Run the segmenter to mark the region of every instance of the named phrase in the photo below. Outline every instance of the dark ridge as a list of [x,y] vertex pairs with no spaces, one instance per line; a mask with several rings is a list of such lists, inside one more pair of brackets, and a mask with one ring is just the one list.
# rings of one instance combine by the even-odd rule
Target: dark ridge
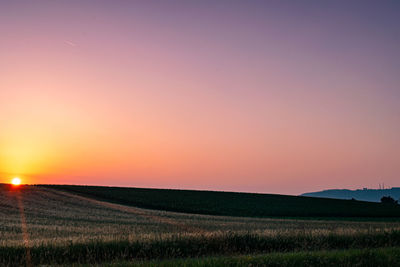
[[343,200],[297,196],[225,192],[184,190],[131,188],[96,186],[62,185],[39,185],[49,188],[71,192],[81,195],[120,204],[129,205],[144,208],[179,212],[214,215],[252,217],[328,217],[332,218],[339,217],[380,218],[400,218],[400,205],[384,204],[350,200]]

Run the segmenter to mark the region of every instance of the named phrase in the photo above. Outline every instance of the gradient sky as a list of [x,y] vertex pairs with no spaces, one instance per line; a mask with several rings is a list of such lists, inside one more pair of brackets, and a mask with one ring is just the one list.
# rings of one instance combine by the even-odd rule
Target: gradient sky
[[376,187],[383,182],[389,186],[400,186],[400,1],[248,1],[222,0],[204,1],[50,0],[24,1],[0,1],[0,182],[9,182],[11,177],[20,176],[26,183],[56,183],[113,185],[145,187],[224,190],[294,194],[329,188],[349,188]]

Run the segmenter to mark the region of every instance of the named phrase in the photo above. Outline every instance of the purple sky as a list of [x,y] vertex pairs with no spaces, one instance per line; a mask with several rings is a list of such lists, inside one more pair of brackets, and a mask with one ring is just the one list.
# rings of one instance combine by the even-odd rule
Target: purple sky
[[399,186],[400,160],[400,1],[117,1],[0,1],[0,182],[7,182],[12,176],[20,176],[28,183],[68,183],[267,192],[296,194],[320,189],[374,187],[383,182],[390,186]]

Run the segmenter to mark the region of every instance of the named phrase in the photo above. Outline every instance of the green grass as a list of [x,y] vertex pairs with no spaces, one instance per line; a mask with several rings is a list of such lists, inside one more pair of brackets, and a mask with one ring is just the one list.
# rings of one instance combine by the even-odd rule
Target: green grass
[[400,205],[384,204],[359,201],[317,198],[294,196],[279,195],[224,192],[180,190],[150,189],[93,186],[56,185],[46,185],[46,187],[61,190],[63,190],[99,199],[122,204],[151,209],[190,213],[231,216],[256,217],[329,217],[334,218],[339,217],[400,218]]
[[214,266],[248,266],[293,267],[336,267],[343,266],[390,267],[400,266],[400,247],[394,247],[392,248],[366,249],[357,249],[334,251],[300,252],[290,253],[278,253],[259,255],[251,255],[231,257],[217,257],[207,258],[181,259],[135,263],[130,262],[109,264],[108,266],[118,267],[129,266],[153,267],[158,266],[164,267],[183,266],[187,267]]
[[[86,264],[98,264],[106,262],[144,260],[183,258],[195,258],[209,256],[229,256],[251,254],[261,254],[279,252],[311,251],[324,250],[363,248],[396,247],[400,247],[400,232],[394,231],[389,233],[373,234],[357,234],[349,236],[333,235],[323,236],[297,235],[266,237],[248,234],[243,235],[235,234],[229,234],[212,236],[182,237],[165,238],[158,240],[131,242],[127,241],[97,242],[79,243],[61,246],[53,245],[38,245],[30,248],[31,261],[34,265],[51,264],[69,264],[73,263]],[[26,252],[24,247],[0,247],[0,266],[24,265]]]

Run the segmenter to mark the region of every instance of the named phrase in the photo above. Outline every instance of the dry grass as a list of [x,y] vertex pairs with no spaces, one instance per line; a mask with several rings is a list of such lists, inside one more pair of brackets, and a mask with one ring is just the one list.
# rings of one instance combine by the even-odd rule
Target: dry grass
[[27,226],[29,241],[29,246],[48,245],[64,245],[74,243],[83,243],[97,241],[113,241],[124,240],[135,241],[158,240],[178,236],[213,236],[230,232],[236,234],[254,234],[263,236],[307,234],[314,236],[324,236],[332,234],[347,235],[362,233],[378,233],[400,229],[400,222],[358,221],[301,220],[289,219],[265,219],[198,215],[148,210],[100,201],[52,189],[37,187],[27,187],[18,191],[0,187],[0,246],[5,247],[23,245],[23,240],[21,218],[17,198],[20,193]]

